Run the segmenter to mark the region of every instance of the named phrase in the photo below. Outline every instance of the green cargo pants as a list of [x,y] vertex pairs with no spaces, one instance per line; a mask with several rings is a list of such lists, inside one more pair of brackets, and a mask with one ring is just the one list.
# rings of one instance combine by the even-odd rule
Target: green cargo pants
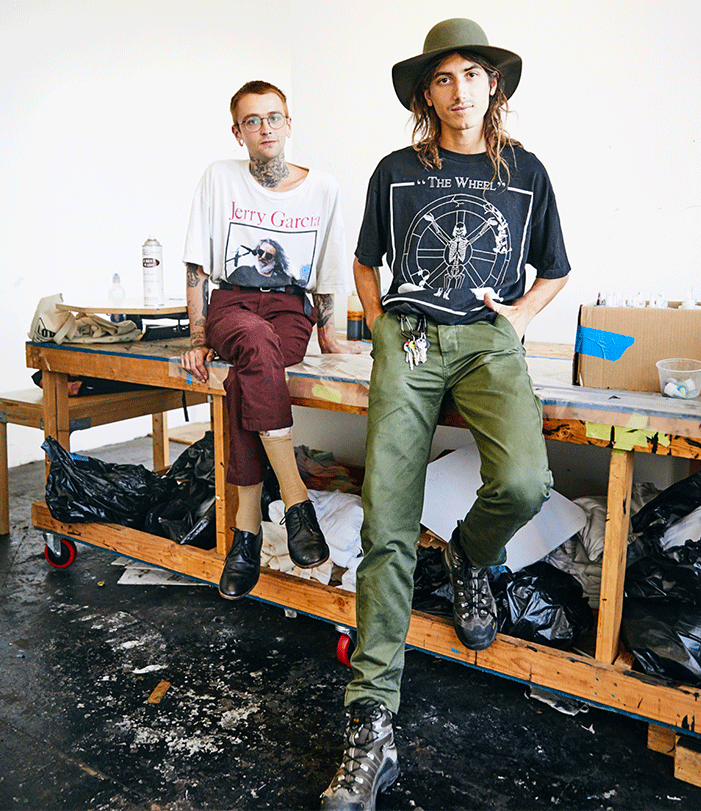
[[542,431],[542,406],[533,392],[522,345],[508,319],[498,315],[494,324],[486,322],[459,326],[428,324],[427,336],[430,343],[426,362],[411,369],[405,358],[404,341],[397,316],[385,312],[373,324],[373,369],[370,387],[365,478],[363,488],[364,521],[361,535],[364,557],[357,572],[357,645],[352,657],[353,678],[346,691],[346,704],[360,697],[372,697],[394,712],[398,709],[406,637],[411,614],[413,582],[426,472],[432,441],[444,396],[450,391],[458,411],[471,430],[480,454],[482,486],[461,526],[460,541],[472,564],[482,567],[506,561],[505,544],[541,509],[552,483]]

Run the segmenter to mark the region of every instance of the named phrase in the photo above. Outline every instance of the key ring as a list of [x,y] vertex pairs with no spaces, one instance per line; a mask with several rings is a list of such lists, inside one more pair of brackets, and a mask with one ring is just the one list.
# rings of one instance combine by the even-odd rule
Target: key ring
[[417,326],[415,330],[412,329],[407,316],[403,313],[399,315],[400,329],[402,335],[409,340],[425,335],[427,325],[426,316],[421,314],[418,318]]
[[427,357],[427,351],[430,345],[426,336],[426,329],[427,323],[425,315],[420,315],[418,321],[416,330],[411,329],[407,316],[400,314],[399,318],[401,335],[406,338],[403,348],[405,355],[405,359],[412,371],[417,365],[425,362]]

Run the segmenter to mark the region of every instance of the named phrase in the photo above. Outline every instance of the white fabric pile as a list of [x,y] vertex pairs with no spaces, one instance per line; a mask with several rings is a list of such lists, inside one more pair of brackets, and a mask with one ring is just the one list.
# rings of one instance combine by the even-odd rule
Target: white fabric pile
[[[283,501],[275,501],[269,505],[271,522],[263,522],[262,564],[272,569],[329,584],[334,564],[344,570],[340,587],[355,592],[357,567],[362,559],[360,534],[363,518],[362,502],[359,496],[340,492],[319,491],[309,490],[309,497],[314,505],[318,520],[330,549],[330,558],[323,566],[304,570],[294,565],[288,553],[285,527],[279,524],[285,514]],[[606,496],[577,498],[573,501],[586,512],[586,523],[583,529],[544,558],[546,562],[573,575],[580,583],[592,608],[597,608],[599,604],[606,518]],[[667,529],[660,543],[664,549],[684,544],[687,539],[698,540],[701,536],[701,506]],[[630,509],[632,515],[661,492],[651,483],[640,483],[633,486]]]
[[[599,604],[606,518],[606,496],[584,497],[573,500],[585,511],[587,517],[586,524],[582,530],[553,551],[543,559],[552,565],[571,574],[579,581],[592,608],[597,608]],[[646,503],[658,495],[660,491],[652,483],[640,483],[633,486],[631,501],[631,515],[635,514]],[[632,533],[629,537],[629,543],[632,538]]]
[[263,522],[263,544],[261,556],[262,565],[307,579],[313,578],[325,584],[329,582],[334,565],[347,570],[342,579],[342,588],[355,592],[355,573],[362,557],[360,534],[363,518],[360,496],[334,491],[320,491],[308,490],[309,497],[314,506],[318,520],[330,550],[330,559],[322,566],[304,570],[294,565],[288,553],[285,527],[279,523],[284,516],[284,504],[281,500],[273,502],[269,505],[270,522]]
[[77,343],[95,343],[130,342],[140,340],[142,332],[133,321],[127,320],[116,323],[96,315],[74,314],[68,311],[58,310],[56,304],[63,304],[63,296],[59,293],[40,299],[33,317],[28,336],[31,341],[41,343],[53,342],[60,345],[64,342]]
[[670,526],[660,540],[660,544],[664,550],[677,546],[684,545],[687,540],[697,541],[701,539],[701,507],[699,507]]

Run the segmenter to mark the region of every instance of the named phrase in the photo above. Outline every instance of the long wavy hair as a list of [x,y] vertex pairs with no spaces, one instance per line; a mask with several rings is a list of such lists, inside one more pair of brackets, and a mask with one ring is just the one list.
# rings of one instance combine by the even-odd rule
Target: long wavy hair
[[[510,176],[509,167],[503,155],[504,149],[521,145],[507,133],[505,127],[505,119],[509,111],[508,101],[503,89],[503,79],[500,73],[483,57],[468,50],[457,49],[455,53],[480,65],[492,80],[496,79],[496,89],[490,100],[484,119],[484,135],[487,147],[486,152],[494,168],[494,179],[501,179],[502,170],[506,173],[507,182]],[[439,65],[453,54],[441,54],[429,63],[417,84],[411,104],[411,110],[414,116],[414,126],[412,136],[413,146],[422,164],[428,169],[441,168],[442,162],[439,153],[439,143],[441,132],[441,122],[434,108],[426,101],[425,92],[429,87]]]

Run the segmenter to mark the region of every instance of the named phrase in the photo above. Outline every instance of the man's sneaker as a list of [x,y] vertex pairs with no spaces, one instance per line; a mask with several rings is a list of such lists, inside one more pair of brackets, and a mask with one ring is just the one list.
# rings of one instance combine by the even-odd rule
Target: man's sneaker
[[321,565],[328,559],[330,553],[323,534],[319,526],[313,504],[308,500],[292,506],[287,510],[281,523],[285,524],[287,532],[288,548],[291,559],[300,568],[310,568]]
[[231,548],[226,557],[219,584],[219,592],[224,598],[234,600],[246,596],[254,587],[258,581],[260,570],[260,557],[262,545],[262,527],[257,534],[235,529]]
[[346,731],[346,747],[341,765],[328,788],[321,796],[321,808],[327,811],[374,811],[377,793],[386,789],[396,780],[399,774],[392,724],[392,713],[381,704],[372,699],[359,699],[351,703]]
[[453,616],[456,633],[461,642],[470,650],[482,650],[488,648],[496,638],[497,628],[497,611],[496,604],[489,585],[486,567],[473,567],[461,548],[459,537],[460,523],[453,533],[450,541],[444,550],[444,561],[450,580],[454,595]]

